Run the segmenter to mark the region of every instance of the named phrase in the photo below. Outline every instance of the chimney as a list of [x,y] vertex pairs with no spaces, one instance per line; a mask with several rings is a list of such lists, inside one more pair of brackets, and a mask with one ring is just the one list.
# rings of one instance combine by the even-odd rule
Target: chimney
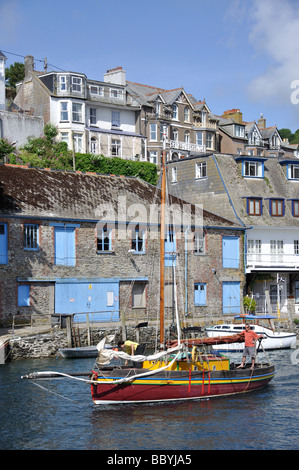
[[108,70],[106,71],[108,72],[104,74],[104,82],[120,85],[126,85],[126,72],[121,68],[123,67],[116,67],[116,68]]
[[258,121],[258,128],[263,129],[267,128],[266,127],[266,119],[264,118],[262,112],[260,118]]
[[238,124],[242,124],[243,120],[243,116],[239,109],[230,109],[232,110],[228,110],[223,113],[222,117],[227,118],[231,118],[235,120]]
[[24,60],[25,66],[25,79],[28,78],[30,78],[31,75],[34,70],[34,57],[30,55],[27,55]]

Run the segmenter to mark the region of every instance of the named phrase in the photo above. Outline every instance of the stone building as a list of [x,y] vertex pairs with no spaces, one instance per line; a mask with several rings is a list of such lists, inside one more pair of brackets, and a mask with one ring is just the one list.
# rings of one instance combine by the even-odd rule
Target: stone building
[[[159,298],[159,220],[160,196],[157,188],[136,178],[24,167],[0,164],[0,320],[2,324],[13,316],[34,315],[40,316],[65,315],[75,315],[76,321],[85,321],[87,312],[91,321],[108,321],[119,322],[123,314],[128,322],[157,321]],[[245,278],[242,252],[244,226],[198,208],[172,196],[171,205],[176,211],[167,210],[168,218],[165,243],[165,264],[166,322],[172,322],[174,312],[172,299],[176,293],[181,319],[191,323],[201,318],[215,319],[219,315],[240,312]]]

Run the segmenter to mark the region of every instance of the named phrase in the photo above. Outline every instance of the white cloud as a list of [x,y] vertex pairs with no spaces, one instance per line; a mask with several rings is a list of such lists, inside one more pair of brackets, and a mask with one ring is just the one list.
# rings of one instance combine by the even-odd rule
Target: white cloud
[[270,102],[273,104],[285,104],[290,103],[291,89],[291,84],[294,80],[299,79],[299,69],[298,65],[299,49],[299,4],[297,0],[255,0],[251,3],[252,9],[252,29],[249,36],[249,40],[255,49],[257,53],[264,57],[265,61],[268,65],[262,73],[251,82],[248,88],[249,95],[253,100]]

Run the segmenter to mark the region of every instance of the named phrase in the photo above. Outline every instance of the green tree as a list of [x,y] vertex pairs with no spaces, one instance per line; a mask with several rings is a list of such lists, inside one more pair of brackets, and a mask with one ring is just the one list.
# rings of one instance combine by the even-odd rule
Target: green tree
[[5,72],[6,84],[12,88],[16,88],[16,83],[17,83],[23,80],[25,75],[25,67],[23,63],[19,62],[16,62],[7,68],[6,67]]
[[0,142],[0,160],[5,159],[3,158],[15,152],[15,148],[14,144],[9,142],[7,139],[2,139],[1,137]]
[[279,130],[279,133],[282,139],[288,139],[289,141],[289,143],[292,139],[294,135],[295,134],[292,134],[291,130],[286,128],[284,128]]

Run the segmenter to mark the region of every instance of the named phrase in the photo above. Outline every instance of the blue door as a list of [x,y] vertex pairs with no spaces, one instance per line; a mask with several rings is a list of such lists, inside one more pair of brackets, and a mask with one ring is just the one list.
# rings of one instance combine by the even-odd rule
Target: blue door
[[5,223],[0,223],[0,264],[7,264],[8,262],[8,255],[7,236],[7,224]]
[[222,262],[223,268],[239,268],[239,237],[225,236],[222,239]]
[[73,281],[74,282],[57,281],[55,287],[55,313],[62,314],[74,314],[74,320],[78,322],[86,322],[86,314],[89,314],[90,321],[119,321],[119,283],[114,281],[108,281],[96,282],[79,282]]
[[175,236],[174,232],[170,231],[168,231],[166,236],[165,245],[165,266],[175,266],[176,262],[176,243]]
[[223,282],[223,314],[237,314],[241,313],[240,298],[240,282],[230,281],[228,282]]

